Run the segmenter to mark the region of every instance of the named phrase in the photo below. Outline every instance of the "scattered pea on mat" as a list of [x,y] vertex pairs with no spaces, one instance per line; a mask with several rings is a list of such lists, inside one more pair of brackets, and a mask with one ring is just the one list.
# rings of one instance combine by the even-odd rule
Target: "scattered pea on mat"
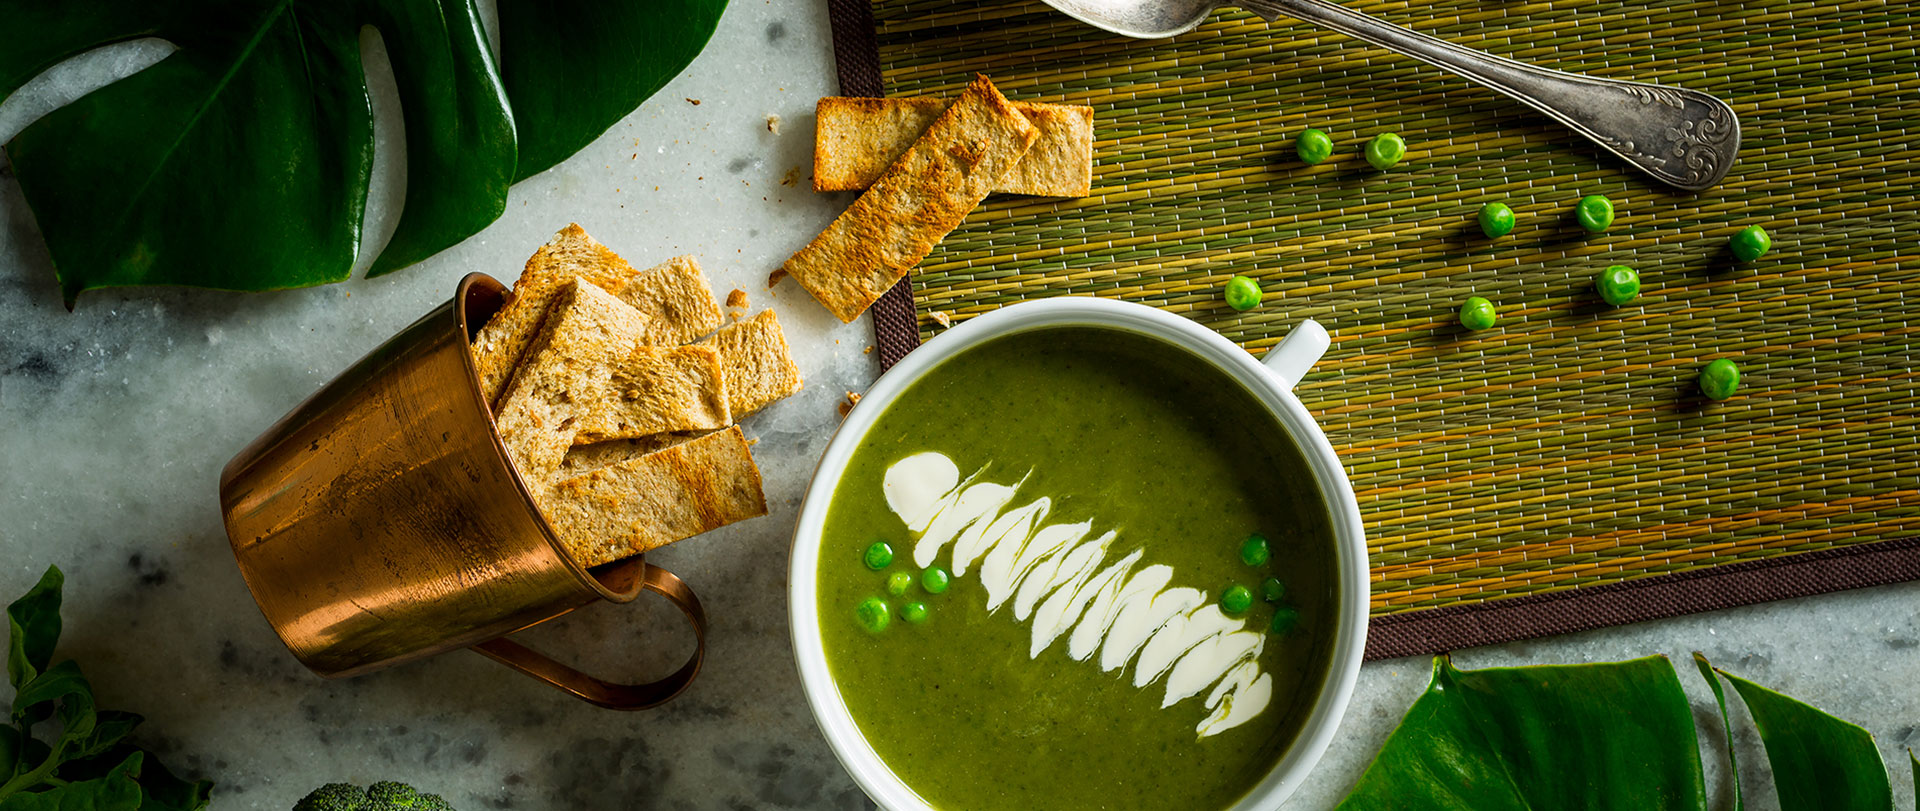
[[1384,171],[1398,164],[1405,155],[1406,145],[1402,137],[1392,133],[1382,133],[1369,141],[1365,148],[1365,159],[1375,169]]
[[1246,276],[1233,276],[1225,287],[1224,296],[1229,306],[1238,311],[1247,311],[1259,305],[1263,297],[1263,292],[1256,281]]
[[923,589],[930,594],[940,594],[947,590],[950,582],[950,575],[945,569],[935,566],[927,569],[922,572],[920,580]]
[[1576,207],[1576,216],[1581,226],[1590,233],[1600,233],[1606,231],[1614,220],[1615,212],[1613,204],[1605,195],[1590,195],[1580,199]]
[[1470,330],[1484,330],[1493,327],[1497,321],[1498,315],[1492,303],[1483,297],[1474,296],[1467,299],[1461,308],[1459,318],[1461,325]]
[[1219,599],[1219,605],[1226,613],[1236,615],[1246,612],[1252,605],[1252,596],[1250,590],[1242,585],[1236,583],[1227,587],[1222,593]]
[[1633,268],[1623,265],[1612,265],[1600,272],[1596,279],[1595,285],[1600,297],[1610,305],[1620,306],[1630,302],[1638,297],[1641,287],[1640,278]]
[[1699,374],[1698,383],[1702,393],[1711,399],[1718,401],[1726,400],[1732,396],[1739,386],[1741,375],[1737,365],[1730,359],[1718,359],[1707,364]]
[[858,604],[855,610],[856,618],[860,625],[869,632],[877,633],[885,630],[890,622],[890,611],[886,602],[876,597],[870,597]]
[[890,546],[883,541],[876,541],[865,550],[863,560],[866,566],[871,570],[878,571],[886,568],[893,561],[894,553]]
[[1268,577],[1261,583],[1261,594],[1264,601],[1270,603],[1277,603],[1284,599],[1286,591],[1283,582],[1274,577]]
[[1249,566],[1260,566],[1266,564],[1271,556],[1271,549],[1268,540],[1261,535],[1256,533],[1248,536],[1242,543],[1239,554],[1242,561]]
[[1745,227],[1730,237],[1730,246],[1737,259],[1742,262],[1752,262],[1766,254],[1771,249],[1771,238],[1763,228],[1757,225]]
[[901,618],[911,624],[923,624],[928,617],[929,609],[923,602],[915,601],[904,604],[900,611]]
[[1331,156],[1333,149],[1333,142],[1327,133],[1319,129],[1310,128],[1302,132],[1298,137],[1296,143],[1296,152],[1301,160],[1310,165],[1322,163]]
[[904,571],[895,571],[888,576],[886,582],[886,591],[890,594],[897,597],[905,596],[915,580],[912,575]]
[[1489,238],[1498,238],[1511,232],[1515,228],[1516,219],[1513,210],[1504,203],[1486,203],[1479,212],[1478,221],[1485,236]]
[[1276,610],[1269,627],[1270,632],[1276,635],[1284,635],[1291,631],[1297,623],[1299,618],[1297,610],[1287,607],[1281,607]]

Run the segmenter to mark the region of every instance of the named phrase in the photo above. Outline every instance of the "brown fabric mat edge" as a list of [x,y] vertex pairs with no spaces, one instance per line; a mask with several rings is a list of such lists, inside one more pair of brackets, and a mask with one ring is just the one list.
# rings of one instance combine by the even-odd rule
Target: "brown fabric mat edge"
[[[880,97],[885,95],[878,57],[871,0],[828,0],[828,5],[837,76],[841,93],[846,96]],[[875,302],[871,309],[880,368],[883,373],[920,344],[910,281],[904,278]]]
[[1577,589],[1376,617],[1370,621],[1365,658],[1371,660],[1438,653],[1456,649],[1556,635],[1772,601],[1920,579],[1920,537],[1802,553]]
[[[1805,553],[1571,590],[1382,616],[1371,619],[1364,658],[1368,661],[1422,655],[1570,633],[1838,591],[1920,580],[1920,537]],[[880,97],[886,95],[878,59],[871,0],[828,0],[837,75],[843,95]],[[875,340],[882,374],[920,344],[910,281],[905,278],[872,306]]]

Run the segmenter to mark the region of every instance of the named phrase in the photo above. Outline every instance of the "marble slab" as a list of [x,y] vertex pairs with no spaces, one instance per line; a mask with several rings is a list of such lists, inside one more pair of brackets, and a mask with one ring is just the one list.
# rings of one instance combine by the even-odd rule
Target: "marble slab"
[[[769,293],[765,275],[832,218],[850,197],[807,190],[813,101],[835,90],[824,4],[735,0],[705,54],[672,84],[576,157],[514,188],[504,217],[471,240],[401,274],[308,290],[248,295],[170,290],[87,293],[72,314],[61,306],[47,256],[12,175],[0,167],[0,596],[20,593],[51,563],[69,573],[64,655],[83,662],[105,706],[146,714],[139,739],[183,772],[217,780],[215,808],[281,811],[321,782],[403,779],[445,794],[461,809],[852,809],[872,807],[835,762],[805,709],[788,644],[784,599],[788,536],[802,492],[847,391],[864,391],[877,372],[867,320],[843,326],[790,284]],[[267,627],[238,576],[220,525],[214,490],[221,465],[254,435],[355,359],[447,297],[461,275],[480,270],[510,281],[532,248],[573,220],[637,263],[698,253],[719,290],[747,289],[755,306],[777,309],[808,382],[804,392],[746,421],[765,474],[771,514],[653,555],[698,588],[713,620],[707,669],[686,695],[661,710],[628,715],[593,709],[468,652],[346,681],[321,681],[296,664]],[[1702,650],[1724,666],[1866,724],[1891,760],[1920,739],[1920,584],[1812,598],[1461,653],[1463,666],[1605,660]],[[691,642],[672,610],[646,598],[631,606],[600,605],[520,636],[593,672],[634,678],[664,675]],[[1289,807],[1328,808],[1352,783],[1427,679],[1425,659],[1368,665],[1339,740]],[[0,142],[58,103],[166,55],[164,43],[127,45],[62,68],[0,106]],[[390,180],[376,185],[368,244],[383,242],[400,189]],[[392,177],[397,128],[380,125],[381,171]],[[1764,774],[1744,772],[1756,808],[1771,807]],[[1702,683],[1683,676],[1704,720],[1711,704]],[[1751,758],[1758,747],[1749,727],[1738,745]],[[390,85],[378,87],[384,111],[395,108]]]

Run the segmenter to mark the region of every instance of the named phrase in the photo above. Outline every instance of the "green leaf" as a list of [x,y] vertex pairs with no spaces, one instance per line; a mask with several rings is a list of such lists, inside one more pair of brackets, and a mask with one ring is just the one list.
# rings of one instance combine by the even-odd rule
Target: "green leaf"
[[1913,750],[1909,748],[1909,753],[1914,784],[1915,792],[1916,806],[1920,806],[1920,756],[1916,756]]
[[60,614],[64,576],[57,567],[49,567],[35,586],[8,606],[9,642],[7,665],[10,682],[16,690],[36,677],[50,661],[62,629]]
[[7,725],[0,725],[0,786],[9,781],[18,771],[23,748],[21,732],[17,728]]
[[142,807],[142,790],[135,778],[140,773],[144,753],[136,751],[103,778],[70,783],[43,791],[15,793],[0,800],[0,811],[139,811]]
[[1726,702],[1724,689],[1703,654],[1697,651],[1692,654],[1697,668],[1709,685],[1717,703],[1726,739],[1726,744],[1733,795],[1733,808],[1737,811],[1743,811],[1744,807],[1739,776],[1738,759],[1734,744],[1734,737]]
[[[717,22],[725,0],[670,0],[640,4],[510,2],[500,8],[507,65],[496,66],[472,0],[112,0],[91,5],[84,15],[45,0],[0,0],[0,99],[57,62],[99,46],[141,37],[165,38],[179,49],[156,64],[54,111],[28,127],[6,146],[19,182],[40,226],[69,306],[82,290],[121,285],[180,285],[253,291],[308,286],[347,279],[357,253],[373,152],[371,108],[359,51],[359,29],[374,25],[387,45],[401,101],[408,154],[405,201],[392,239],[369,271],[375,276],[412,264],[468,237],[500,215],[511,180],[545,169],[583,146],[673,77],[699,52]],[[517,121],[508,97],[536,108]],[[521,163],[521,145],[532,148],[531,162]]]
[[1671,664],[1663,656],[1607,664],[1459,670],[1441,656],[1427,692],[1418,699],[1340,808],[1360,809],[1672,809],[1705,808],[1705,787],[1690,707]]
[[622,3],[597,0],[500,0],[498,6],[503,54],[502,76],[520,128],[518,180],[538,174],[578,151],[660,89],[692,61],[710,38],[726,5],[725,0],[656,0],[646,3]]
[[51,667],[19,690],[15,697],[12,708],[15,719],[23,717],[34,707],[57,704],[59,717],[63,726],[60,742],[55,745],[56,754],[72,751],[72,745],[81,743],[93,733],[98,717],[90,685],[82,674],[76,662],[68,660]]
[[1782,811],[1862,809],[1881,811],[1893,807],[1889,775],[1869,731],[1792,698],[1720,670],[1715,670],[1732,684],[1747,707],[1767,753]]
[[[149,754],[143,762],[136,778],[144,795],[140,807],[141,811],[197,811],[209,805],[212,783],[207,781],[184,781],[170,773],[159,760]],[[63,764],[56,774],[60,778],[76,782],[101,778],[130,756],[142,753],[138,748],[123,743],[96,757]]]

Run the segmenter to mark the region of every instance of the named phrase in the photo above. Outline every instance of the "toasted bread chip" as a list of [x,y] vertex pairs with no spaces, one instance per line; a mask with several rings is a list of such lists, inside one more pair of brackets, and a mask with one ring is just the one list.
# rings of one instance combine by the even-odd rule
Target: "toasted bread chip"
[[799,391],[803,384],[799,370],[792,360],[784,334],[772,309],[724,327],[699,344],[717,350],[724,369],[729,408],[734,420],[739,420],[778,400]]
[[488,405],[497,406],[509,380],[547,316],[557,292],[575,278],[585,279],[605,291],[617,294],[640,272],[588,234],[577,224],[570,224],[534,253],[527,262],[508,302],[490,319],[475,338],[471,347],[479,373],[482,391]]
[[593,566],[634,555],[728,524],[767,513],[760,475],[739,427],[732,427],[556,483],[544,510],[567,552],[583,566]]
[[[946,98],[894,98],[828,97],[818,101],[813,186],[819,192],[857,190],[869,187],[952,102]],[[1029,150],[995,186],[994,193],[1079,198],[1091,194],[1093,107],[1014,101],[1013,105],[1040,133]]]
[[495,414],[497,430],[524,482],[538,497],[573,443],[579,408],[574,392],[606,391],[614,369],[607,359],[625,356],[635,348],[645,327],[644,316],[589,281],[577,279],[568,282],[554,297],[553,308],[526,352],[526,358],[507,385],[502,404]]
[[644,343],[666,346],[675,346],[691,342],[714,331],[723,321],[722,314],[695,258],[689,255],[673,258],[638,275],[616,295],[650,318]]
[[720,352],[709,346],[658,347],[640,346],[623,357],[609,356],[603,360],[614,367],[603,388],[573,392],[577,414],[573,444],[579,445],[672,432],[720,429],[734,422],[728,406],[729,396]]
[[711,433],[706,431],[655,434],[638,438],[620,439],[575,446],[568,451],[554,476],[556,481],[573,478],[595,470],[638,458],[654,452]]
[[984,76],[979,76],[861,196],[817,237],[788,260],[782,267],[842,322],[850,322],[904,276],[990,192],[1029,148],[1038,133]]

